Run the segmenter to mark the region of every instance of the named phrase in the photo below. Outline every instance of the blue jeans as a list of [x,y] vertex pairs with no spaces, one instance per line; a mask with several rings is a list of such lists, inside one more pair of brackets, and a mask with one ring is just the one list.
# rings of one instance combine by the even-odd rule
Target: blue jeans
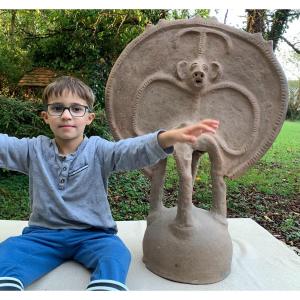
[[56,230],[33,226],[24,228],[22,235],[9,238],[0,244],[0,277],[10,277],[15,278],[21,281],[25,287],[68,260],[73,260],[78,262],[83,265],[92,272],[91,278],[91,282],[104,279],[113,282],[118,282],[125,285],[126,278],[131,258],[130,252],[118,236],[115,235],[113,230],[95,230],[97,229],[85,230],[64,229]]

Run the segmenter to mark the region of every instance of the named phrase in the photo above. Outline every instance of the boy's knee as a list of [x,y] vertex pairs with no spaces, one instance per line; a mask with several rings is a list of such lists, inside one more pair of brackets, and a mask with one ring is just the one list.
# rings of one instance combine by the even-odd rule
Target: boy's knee
[[16,237],[10,237],[5,240],[6,241],[1,242],[0,247],[0,251],[10,251],[14,249],[15,249],[16,245]]
[[118,257],[118,258],[123,260],[121,261],[125,261],[128,262],[128,265],[131,261],[131,253],[127,246],[125,245],[123,241],[119,240],[118,239],[117,243],[114,243],[113,247],[115,251],[113,255],[114,256]]
[[114,264],[119,264],[121,268],[122,269],[126,270],[128,269],[131,262],[131,253],[127,247],[125,246],[117,252],[111,255],[106,255],[103,257],[102,257],[100,261],[104,262],[105,261],[110,261]]

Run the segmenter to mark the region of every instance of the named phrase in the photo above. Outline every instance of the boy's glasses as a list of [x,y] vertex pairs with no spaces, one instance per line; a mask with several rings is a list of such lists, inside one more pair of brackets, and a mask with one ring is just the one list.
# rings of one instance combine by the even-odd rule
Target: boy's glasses
[[88,106],[86,106],[78,104],[72,104],[68,107],[58,103],[53,103],[55,104],[50,104],[46,105],[46,109],[50,116],[61,116],[64,112],[67,109],[73,117],[82,117],[85,115],[86,111],[90,112],[90,110]]

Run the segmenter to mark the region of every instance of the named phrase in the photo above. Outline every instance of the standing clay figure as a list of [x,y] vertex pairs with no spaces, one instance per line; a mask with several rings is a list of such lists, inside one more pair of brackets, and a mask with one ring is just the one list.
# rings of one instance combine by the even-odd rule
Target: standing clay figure
[[[161,276],[176,281],[197,284],[213,283],[224,279],[230,272],[232,256],[232,243],[228,231],[226,217],[226,188],[224,177],[234,178],[242,174],[262,156],[272,144],[284,121],[287,105],[287,87],[285,77],[273,54],[271,44],[263,40],[262,35],[253,35],[219,23],[214,19],[206,20],[198,18],[188,20],[164,21],[150,28],[126,47],[113,68],[107,84],[106,95],[106,106],[111,128],[116,139],[145,134],[161,128],[166,129],[185,126],[198,120],[208,118],[220,120],[220,127],[215,135],[202,134],[194,145],[182,144],[175,145],[174,155],[179,176],[179,190],[177,207],[167,208],[163,206],[163,191],[166,168],[166,159],[152,167],[144,170],[151,180],[150,209],[143,243],[144,261],[148,269]],[[207,151],[211,164],[212,194],[212,209],[208,211],[195,207],[192,203],[193,186],[197,172],[199,158]]]

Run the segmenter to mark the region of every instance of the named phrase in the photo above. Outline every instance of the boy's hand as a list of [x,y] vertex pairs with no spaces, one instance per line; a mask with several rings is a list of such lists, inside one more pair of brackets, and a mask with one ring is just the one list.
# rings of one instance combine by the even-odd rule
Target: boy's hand
[[196,142],[197,138],[204,133],[212,133],[214,134],[219,126],[219,121],[210,119],[206,119],[197,123],[182,128],[174,129],[163,132],[159,134],[158,139],[159,143],[163,149],[170,147],[179,142],[182,143],[188,143],[192,144]]

